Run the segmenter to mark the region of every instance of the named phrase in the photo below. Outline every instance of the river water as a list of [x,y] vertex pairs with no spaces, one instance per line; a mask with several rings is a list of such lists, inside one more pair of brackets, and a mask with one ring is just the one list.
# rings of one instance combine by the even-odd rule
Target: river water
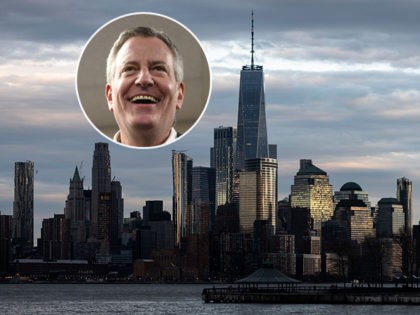
[[316,305],[302,304],[298,305],[260,304],[206,304],[201,299],[202,289],[210,285],[189,285],[179,284],[175,285],[157,284],[0,284],[0,314],[133,314],[284,314],[303,314],[307,315],[320,314],[358,314],[395,314],[420,314],[420,306],[398,305]]

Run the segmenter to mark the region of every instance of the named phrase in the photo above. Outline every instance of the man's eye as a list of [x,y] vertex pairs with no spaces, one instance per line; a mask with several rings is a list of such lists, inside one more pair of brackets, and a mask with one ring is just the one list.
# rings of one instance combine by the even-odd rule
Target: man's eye
[[133,72],[136,70],[134,66],[127,66],[122,69],[122,73],[126,73],[125,74]]
[[165,66],[158,65],[156,66],[155,67],[154,65],[153,70],[161,72],[165,72],[167,71]]

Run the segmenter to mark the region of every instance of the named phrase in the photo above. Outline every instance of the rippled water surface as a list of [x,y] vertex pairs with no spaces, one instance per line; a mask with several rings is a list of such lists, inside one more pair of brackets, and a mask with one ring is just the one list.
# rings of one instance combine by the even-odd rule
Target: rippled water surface
[[161,284],[157,285],[143,284],[0,284],[0,314],[135,314],[306,314],[338,314],[342,315],[347,314],[420,314],[420,306],[383,305],[379,306],[365,305],[307,305],[249,304],[206,304],[202,302],[201,297],[202,289],[210,285],[169,285]]

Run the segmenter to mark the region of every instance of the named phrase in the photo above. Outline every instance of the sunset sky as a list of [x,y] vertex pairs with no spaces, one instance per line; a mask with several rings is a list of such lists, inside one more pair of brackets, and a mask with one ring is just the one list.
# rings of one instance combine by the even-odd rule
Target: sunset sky
[[129,149],[109,143],[113,176],[122,183],[126,217],[130,211],[141,210],[146,200],[164,200],[164,208],[172,211],[171,150],[186,150],[196,166],[209,166],[209,149],[213,142],[213,129],[219,126],[236,126],[238,101],[239,75],[242,66],[250,63],[250,26],[251,10],[255,12],[255,63],[264,66],[267,122],[269,143],[278,144],[279,199],[288,195],[301,159],[312,159],[313,163],[328,173],[335,192],[347,181],[357,182],[367,192],[373,206],[381,197],[396,197],[396,179],[405,176],[413,181],[414,224],[420,220],[420,43],[418,31],[420,27],[420,2],[407,0],[399,1],[268,0],[218,1],[201,2],[192,0],[114,1],[99,0],[81,1],[24,1],[2,0],[0,7],[0,208],[1,214],[12,214],[15,161],[32,160],[35,164],[35,236],[39,237],[41,220],[63,211],[71,177],[76,166],[82,165],[81,175],[85,177],[85,188],[91,187],[92,156],[95,142],[107,142],[86,120],[79,106],[75,90],[75,76],[79,57],[86,43],[95,31],[110,20],[122,15],[135,12],[155,12],[174,18],[190,29],[201,42],[211,66],[213,91],[206,111],[196,128],[175,144],[155,150]]

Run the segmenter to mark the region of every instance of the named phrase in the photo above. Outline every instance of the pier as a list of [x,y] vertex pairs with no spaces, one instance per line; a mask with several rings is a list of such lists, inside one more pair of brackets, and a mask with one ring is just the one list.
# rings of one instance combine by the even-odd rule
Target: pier
[[420,305],[420,289],[416,288],[333,288],[326,286],[301,286],[292,288],[272,287],[263,288],[261,287],[240,287],[214,288],[203,289],[202,298],[204,302],[209,303],[273,303],[296,304],[394,304],[413,304]]
[[333,285],[328,285],[304,284],[295,279],[288,277],[276,269],[270,268],[260,268],[248,277],[238,280],[235,285],[222,288],[205,288],[202,293],[202,298],[205,303],[272,303],[295,304],[411,304],[420,305],[420,288],[407,286],[397,287],[384,287],[381,285],[371,286],[364,286],[360,285],[348,287]]

